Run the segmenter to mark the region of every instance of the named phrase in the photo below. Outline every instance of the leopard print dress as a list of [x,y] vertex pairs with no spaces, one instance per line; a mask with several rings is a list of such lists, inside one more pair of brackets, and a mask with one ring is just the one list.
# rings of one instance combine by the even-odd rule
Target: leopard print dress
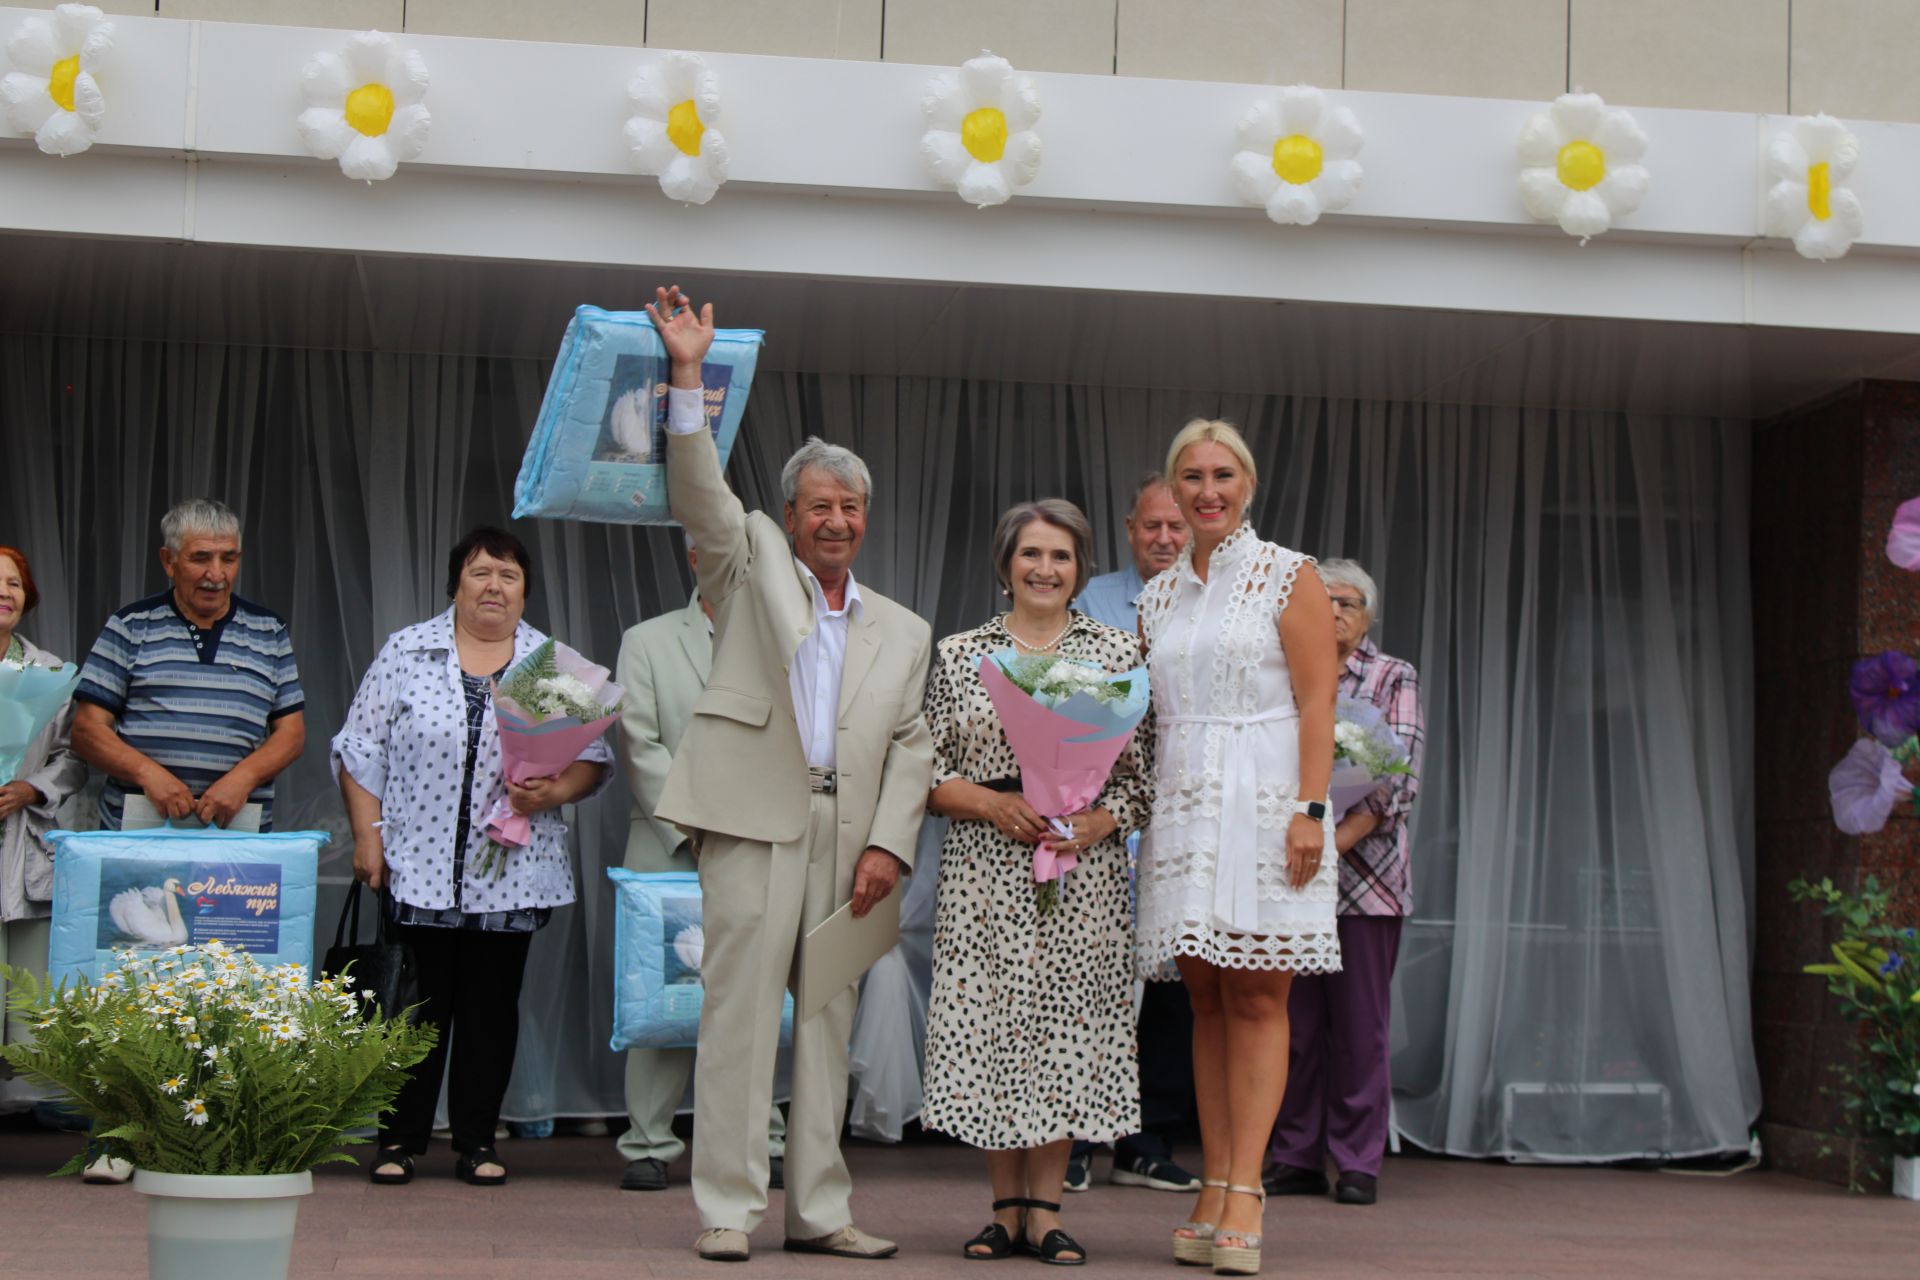
[[[1123,834],[1144,822],[1150,810],[1151,717],[1123,753],[1097,803],[1118,821],[1119,833],[1089,850],[1063,879],[1057,908],[1044,916],[1037,911],[1031,846],[1011,840],[986,821],[954,820],[943,845],[940,863],[922,1123],[984,1149],[1025,1149],[1068,1137],[1105,1143],[1137,1131],[1140,1125],[1131,961],[1130,867]],[[934,787],[957,777],[980,783],[1018,776],[1018,764],[977,670],[982,657],[1013,648],[1013,638],[998,619],[941,641],[927,687],[926,710],[935,745]],[[1121,673],[1142,665],[1137,638],[1075,612],[1058,649],[1062,656]]]

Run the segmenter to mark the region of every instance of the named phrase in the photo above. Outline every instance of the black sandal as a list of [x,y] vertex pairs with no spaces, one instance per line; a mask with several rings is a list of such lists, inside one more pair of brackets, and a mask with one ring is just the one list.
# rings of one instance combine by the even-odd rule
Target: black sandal
[[[1086,1250],[1063,1229],[1055,1228],[1047,1232],[1037,1246],[1028,1241],[1023,1225],[1021,1240],[1026,1251],[1030,1251],[1041,1261],[1050,1265],[1077,1266],[1084,1265],[1087,1260]],[[1057,1213],[1061,1211],[1060,1203],[1029,1199],[1025,1203],[1028,1208]],[[1070,1252],[1080,1256],[1070,1258],[1060,1256]]]
[[483,1146],[461,1154],[456,1165],[456,1175],[473,1186],[492,1186],[504,1184],[507,1179],[505,1173],[483,1175],[477,1171],[479,1166],[486,1164],[502,1164],[495,1149],[490,1146]]
[[[411,1181],[415,1171],[411,1155],[402,1146],[383,1146],[378,1149],[369,1170],[370,1183],[385,1185],[403,1185]],[[402,1171],[398,1173],[380,1173],[381,1166],[398,1165]]]
[[[963,1256],[970,1260],[1001,1260],[1016,1252],[1014,1237],[1004,1226],[996,1221],[991,1223],[963,1244]],[[1005,1209],[1028,1207],[1031,1202],[1020,1197],[993,1201],[992,1210],[997,1213]],[[987,1252],[974,1252],[975,1245],[987,1245]],[[1024,1236],[1024,1220],[1021,1231]]]

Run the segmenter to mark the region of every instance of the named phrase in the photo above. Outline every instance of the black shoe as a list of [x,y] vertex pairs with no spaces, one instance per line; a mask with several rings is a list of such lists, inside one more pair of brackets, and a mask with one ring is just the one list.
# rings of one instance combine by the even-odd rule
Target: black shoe
[[1302,1169],[1291,1165],[1275,1164],[1263,1179],[1262,1185],[1270,1196],[1315,1196],[1328,1194],[1329,1186],[1326,1176],[1321,1171]]
[[1335,1197],[1337,1203],[1351,1205],[1373,1205],[1377,1199],[1377,1177],[1363,1173],[1344,1171],[1338,1175]]
[[1064,1190],[1068,1192],[1084,1192],[1090,1190],[1090,1153],[1082,1153],[1071,1156],[1067,1167],[1063,1185]]
[[784,1189],[784,1156],[771,1156],[769,1160],[769,1189]]
[[1157,1159],[1147,1156],[1125,1156],[1117,1153],[1110,1175],[1110,1182],[1116,1185],[1139,1187],[1172,1192],[1198,1192],[1201,1188],[1201,1179],[1167,1159]]
[[658,1158],[641,1158],[629,1162],[620,1180],[620,1189],[631,1191],[654,1191],[666,1189],[668,1185],[667,1164]]
[[500,1157],[492,1146],[482,1146],[461,1154],[456,1161],[455,1172],[457,1177],[473,1186],[502,1186],[507,1180],[507,1173],[483,1174],[479,1172],[480,1166],[490,1164],[501,1165]]

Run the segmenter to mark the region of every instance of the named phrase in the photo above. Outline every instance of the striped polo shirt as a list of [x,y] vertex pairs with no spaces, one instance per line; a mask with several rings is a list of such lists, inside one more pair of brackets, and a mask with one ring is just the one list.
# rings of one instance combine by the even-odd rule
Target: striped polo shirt
[[[304,701],[287,624],[272,611],[234,596],[227,614],[208,629],[197,628],[181,613],[169,591],[124,607],[109,619],[86,659],[74,699],[104,708],[115,717],[117,734],[127,743],[173,773],[197,797],[265,742],[274,719],[303,709]],[[120,829],[127,786],[109,777],[99,799],[99,817],[104,828]],[[271,780],[252,791],[248,801],[262,805],[262,830],[270,830],[274,788]]]

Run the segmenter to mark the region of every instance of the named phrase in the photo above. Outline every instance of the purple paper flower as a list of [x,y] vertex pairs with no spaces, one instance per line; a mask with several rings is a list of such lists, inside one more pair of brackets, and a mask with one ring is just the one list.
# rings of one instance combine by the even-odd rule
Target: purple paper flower
[[1882,743],[1870,738],[1861,738],[1829,774],[1829,789],[1836,826],[1849,835],[1861,835],[1879,831],[1886,823],[1893,808],[1914,789],[1904,776],[1900,765]]
[[1887,651],[1875,657],[1861,660],[1852,669],[1849,692],[1861,725],[1869,734],[1890,746],[1897,746],[1920,730],[1920,670],[1910,656],[1896,651]]
[[1920,571],[1920,496],[1905,501],[1896,511],[1887,541],[1887,555],[1897,566],[1910,571]]

